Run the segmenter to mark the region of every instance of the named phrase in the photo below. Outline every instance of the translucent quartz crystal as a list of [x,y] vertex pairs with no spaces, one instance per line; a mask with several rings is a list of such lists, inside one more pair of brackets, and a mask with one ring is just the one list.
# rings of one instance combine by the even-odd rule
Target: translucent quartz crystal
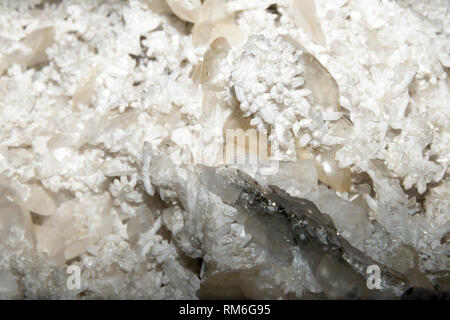
[[300,159],[313,159],[315,164],[317,175],[320,181],[328,185],[335,190],[339,192],[348,192],[351,186],[351,173],[349,168],[340,168],[339,164],[335,157],[337,150],[338,149],[334,148],[329,150],[324,150],[320,152],[313,153],[304,148],[297,148],[297,153]]
[[167,3],[177,17],[185,21],[194,23],[192,30],[192,41],[194,45],[206,45],[220,37],[225,37],[231,44],[236,45],[240,44],[243,41],[244,37],[238,26],[235,25],[233,12],[228,12],[226,8],[226,2],[223,0],[210,0],[205,2],[201,2],[198,0],[191,1],[175,0],[167,0]]
[[201,10],[202,2],[199,0],[192,0],[188,1],[178,0],[166,0],[167,4],[171,9],[180,19],[193,23],[195,23],[199,21],[201,14]]
[[295,24],[299,27],[309,35],[313,41],[323,46],[326,44],[326,40],[316,15],[316,8],[314,0],[292,0],[292,6]]
[[99,72],[99,70],[98,66],[96,66],[91,69],[86,80],[80,84],[79,88],[78,88],[73,97],[73,105],[77,107],[80,103],[81,104],[88,106],[90,105],[92,96],[94,94],[95,90],[95,81],[97,76]]
[[130,243],[134,244],[138,240],[139,234],[151,228],[153,224],[155,219],[152,213],[147,206],[141,206],[137,211],[137,215],[131,218],[130,219],[127,224],[127,232],[129,239]]
[[71,200],[63,202],[56,210],[54,214],[48,217],[44,218],[41,224],[35,226],[37,235],[38,243],[37,247],[39,251],[46,253],[52,261],[60,263],[73,258],[79,255],[85,251],[89,245],[95,243],[97,240],[110,231],[112,224],[111,216],[109,211],[111,207],[110,198],[106,193],[105,195],[93,196],[81,201]]
[[298,49],[302,50],[303,54],[300,57],[300,62],[304,68],[304,87],[311,91],[312,99],[311,103],[315,105],[319,105],[339,112],[341,109],[339,101],[340,94],[339,93],[339,88],[336,81],[327,69],[296,40],[289,36],[282,36],[282,38],[292,44]]
[[26,208],[13,199],[18,197],[15,191],[10,188],[0,184],[0,243],[6,243],[8,238],[14,233],[20,230],[24,233],[25,240],[31,245],[34,245],[35,241],[35,235],[30,214]]
[[314,160],[298,160],[293,162],[279,162],[278,169],[275,174],[266,176],[261,176],[260,180],[265,182],[268,185],[275,185],[285,190],[293,195],[301,196],[312,191],[317,187],[318,177]]
[[28,49],[26,53],[19,51],[15,51],[4,57],[0,61],[0,75],[7,69],[15,63],[24,66],[25,68],[29,68],[34,66],[40,63],[45,61],[47,57],[45,51],[50,44],[52,43],[54,35],[54,31],[53,27],[48,27],[39,29],[32,32],[24,38],[21,42],[24,46]]
[[41,186],[37,184],[24,184],[17,181],[13,180],[3,177],[3,181],[5,182],[5,194],[18,204],[22,206],[29,211],[37,214],[45,216],[50,215],[54,212],[55,208],[55,203],[51,195]]
[[351,184],[351,174],[349,168],[340,168],[335,158],[335,150],[327,150],[316,155],[316,167],[318,176],[320,180],[334,189],[339,192],[345,192],[349,191]]
[[30,188],[29,195],[24,202],[24,206],[30,211],[42,215],[50,215],[54,212],[55,208],[55,204],[52,198],[41,186],[37,185],[31,185]]

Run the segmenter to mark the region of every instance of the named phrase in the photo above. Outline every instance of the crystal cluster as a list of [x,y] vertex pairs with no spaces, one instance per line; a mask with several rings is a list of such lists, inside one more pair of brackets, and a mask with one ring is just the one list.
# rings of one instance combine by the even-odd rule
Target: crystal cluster
[[[139,298],[162,299],[231,298],[321,298],[326,290],[316,280],[304,256],[292,240],[287,223],[277,217],[259,216],[232,204],[241,191],[228,172],[236,167],[264,185],[274,185],[294,197],[310,200],[332,219],[338,231],[349,243],[369,257],[401,273],[418,287],[449,292],[450,184],[448,161],[450,154],[449,112],[450,20],[447,1],[283,0],[201,0],[63,1],[29,0],[0,3],[0,298],[12,299],[29,298]],[[225,130],[251,129],[267,134],[268,158],[279,161],[274,172],[261,163],[224,166]],[[233,144],[249,158],[263,147],[236,140]],[[68,266],[80,268],[80,287],[67,286]]]

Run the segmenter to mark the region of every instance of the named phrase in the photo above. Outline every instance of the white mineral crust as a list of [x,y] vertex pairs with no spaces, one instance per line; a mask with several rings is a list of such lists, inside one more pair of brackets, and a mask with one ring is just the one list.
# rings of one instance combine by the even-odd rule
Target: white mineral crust
[[[282,161],[272,175],[257,165],[236,166],[264,183],[276,185],[294,196],[309,199],[330,216],[343,237],[372,258],[408,274],[432,274],[450,270],[450,181],[448,167],[450,152],[450,1],[402,0],[371,1],[363,0],[207,0],[53,1],[3,1],[0,6],[0,299],[34,298],[126,298],[175,299],[218,298],[306,298],[322,292],[299,249],[293,243],[286,224],[276,217],[258,217],[233,204],[240,191],[231,176],[232,169],[222,166],[226,129],[253,129],[267,134],[271,159]],[[71,265],[81,268],[81,288],[67,287],[67,269]],[[255,154],[258,148],[237,142],[237,148]]]

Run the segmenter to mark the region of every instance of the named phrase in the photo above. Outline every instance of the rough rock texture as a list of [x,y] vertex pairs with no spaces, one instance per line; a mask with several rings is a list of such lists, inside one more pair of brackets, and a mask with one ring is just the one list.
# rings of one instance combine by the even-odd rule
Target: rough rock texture
[[[254,129],[267,134],[271,160],[281,160],[275,168],[253,165],[237,166],[263,183],[276,185],[293,196],[311,199],[321,211],[328,213],[345,239],[374,259],[397,270],[424,286],[448,287],[450,227],[450,179],[447,172],[450,153],[450,79],[450,3],[446,0],[437,1],[295,0],[214,0],[185,2],[174,0],[106,1],[54,1],[32,0],[24,1],[2,1],[0,11],[0,298],[147,298],[156,299],[203,298],[289,298],[320,297],[322,290],[290,237],[283,220],[256,216],[228,203],[240,190],[223,177],[225,129]],[[71,265],[81,269],[81,287],[69,289],[67,268]],[[252,156],[261,148],[237,141],[236,146]]]

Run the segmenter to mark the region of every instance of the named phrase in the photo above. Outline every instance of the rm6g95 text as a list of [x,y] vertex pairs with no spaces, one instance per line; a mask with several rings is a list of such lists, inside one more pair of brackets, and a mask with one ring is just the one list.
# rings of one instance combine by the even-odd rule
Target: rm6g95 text
[[226,316],[226,314],[231,315],[260,315],[264,314],[266,315],[270,314],[270,305],[224,305],[223,311]]

